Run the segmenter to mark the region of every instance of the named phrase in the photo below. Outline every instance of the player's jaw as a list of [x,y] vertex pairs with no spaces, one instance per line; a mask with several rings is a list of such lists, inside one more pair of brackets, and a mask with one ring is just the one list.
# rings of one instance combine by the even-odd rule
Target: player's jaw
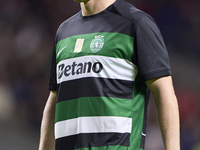
[[79,3],[83,2],[87,2],[91,0],[74,0],[75,2],[79,2]]

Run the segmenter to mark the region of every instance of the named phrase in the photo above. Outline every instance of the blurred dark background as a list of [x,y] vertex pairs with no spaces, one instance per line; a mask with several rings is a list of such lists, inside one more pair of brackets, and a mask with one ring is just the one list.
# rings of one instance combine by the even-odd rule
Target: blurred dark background
[[[65,20],[80,10],[79,5],[72,0],[0,0],[0,150],[35,150],[38,148],[39,140],[40,124],[45,103],[49,93],[48,89],[48,85],[51,57],[54,41],[54,36],[59,25]],[[181,121],[181,140],[182,150],[200,150],[200,55],[200,0],[127,0],[137,7],[150,14],[157,22],[160,28],[170,55],[170,61],[173,73],[174,85],[179,104]],[[155,103],[151,97],[149,106],[146,148],[148,150],[163,150],[161,135],[157,124]]]

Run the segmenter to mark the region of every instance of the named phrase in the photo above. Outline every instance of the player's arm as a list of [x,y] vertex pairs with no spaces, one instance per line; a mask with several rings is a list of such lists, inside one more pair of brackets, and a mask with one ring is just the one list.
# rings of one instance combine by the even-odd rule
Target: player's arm
[[167,77],[163,77],[146,81],[147,86],[148,86],[152,93],[154,97],[157,109],[158,120],[160,127],[163,139],[165,150],[180,150],[180,131],[179,116],[178,105],[174,90],[172,83],[172,79],[171,76],[165,76]]
[[41,127],[41,132],[40,141],[39,150],[55,150],[55,146],[54,129],[55,112],[56,100],[56,92],[52,91],[51,91],[49,95],[48,99],[43,112],[43,115]]

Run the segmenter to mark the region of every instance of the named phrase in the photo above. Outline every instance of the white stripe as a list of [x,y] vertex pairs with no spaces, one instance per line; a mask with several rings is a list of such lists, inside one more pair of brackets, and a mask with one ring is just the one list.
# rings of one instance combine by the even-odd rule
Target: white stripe
[[146,134],[142,133],[143,136],[146,136]]
[[106,133],[110,132],[119,133],[131,133],[132,124],[132,120],[131,118],[119,117],[79,117],[81,118],[72,119],[64,121],[58,122],[55,125],[55,139],[63,137],[77,134],[82,133]]
[[[137,74],[137,69],[135,65],[131,62],[127,60],[119,58],[115,58],[103,56],[96,56],[92,55],[90,56],[86,56],[64,60],[58,63],[57,68],[57,82],[58,84],[62,82],[71,80],[83,78],[88,77],[98,77],[114,79],[118,79],[130,81],[134,81]],[[83,64],[87,62],[91,62],[93,65],[95,62],[99,62],[103,65],[103,69],[101,72],[97,73],[93,72],[91,68],[91,70],[88,74],[88,72],[77,74],[72,75],[72,65],[75,61],[76,66],[74,68],[74,72],[75,72],[79,69],[80,71],[80,66],[77,64]],[[71,67],[71,69],[67,71],[68,76],[65,76],[63,72],[64,72],[66,66]],[[63,64],[64,64],[65,67],[62,70],[58,67]],[[61,73],[62,75],[62,77],[60,79],[58,78]]]

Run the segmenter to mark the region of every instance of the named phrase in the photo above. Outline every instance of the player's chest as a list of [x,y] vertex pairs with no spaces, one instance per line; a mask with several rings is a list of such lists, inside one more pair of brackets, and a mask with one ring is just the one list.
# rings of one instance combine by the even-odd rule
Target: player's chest
[[90,55],[98,55],[112,57],[117,58],[121,58],[126,59],[131,61],[133,54],[133,49],[134,41],[133,37],[121,33],[103,32],[98,32],[96,33],[91,33],[72,36],[64,39],[60,41],[56,44],[56,56],[57,62],[61,61],[65,59]]

